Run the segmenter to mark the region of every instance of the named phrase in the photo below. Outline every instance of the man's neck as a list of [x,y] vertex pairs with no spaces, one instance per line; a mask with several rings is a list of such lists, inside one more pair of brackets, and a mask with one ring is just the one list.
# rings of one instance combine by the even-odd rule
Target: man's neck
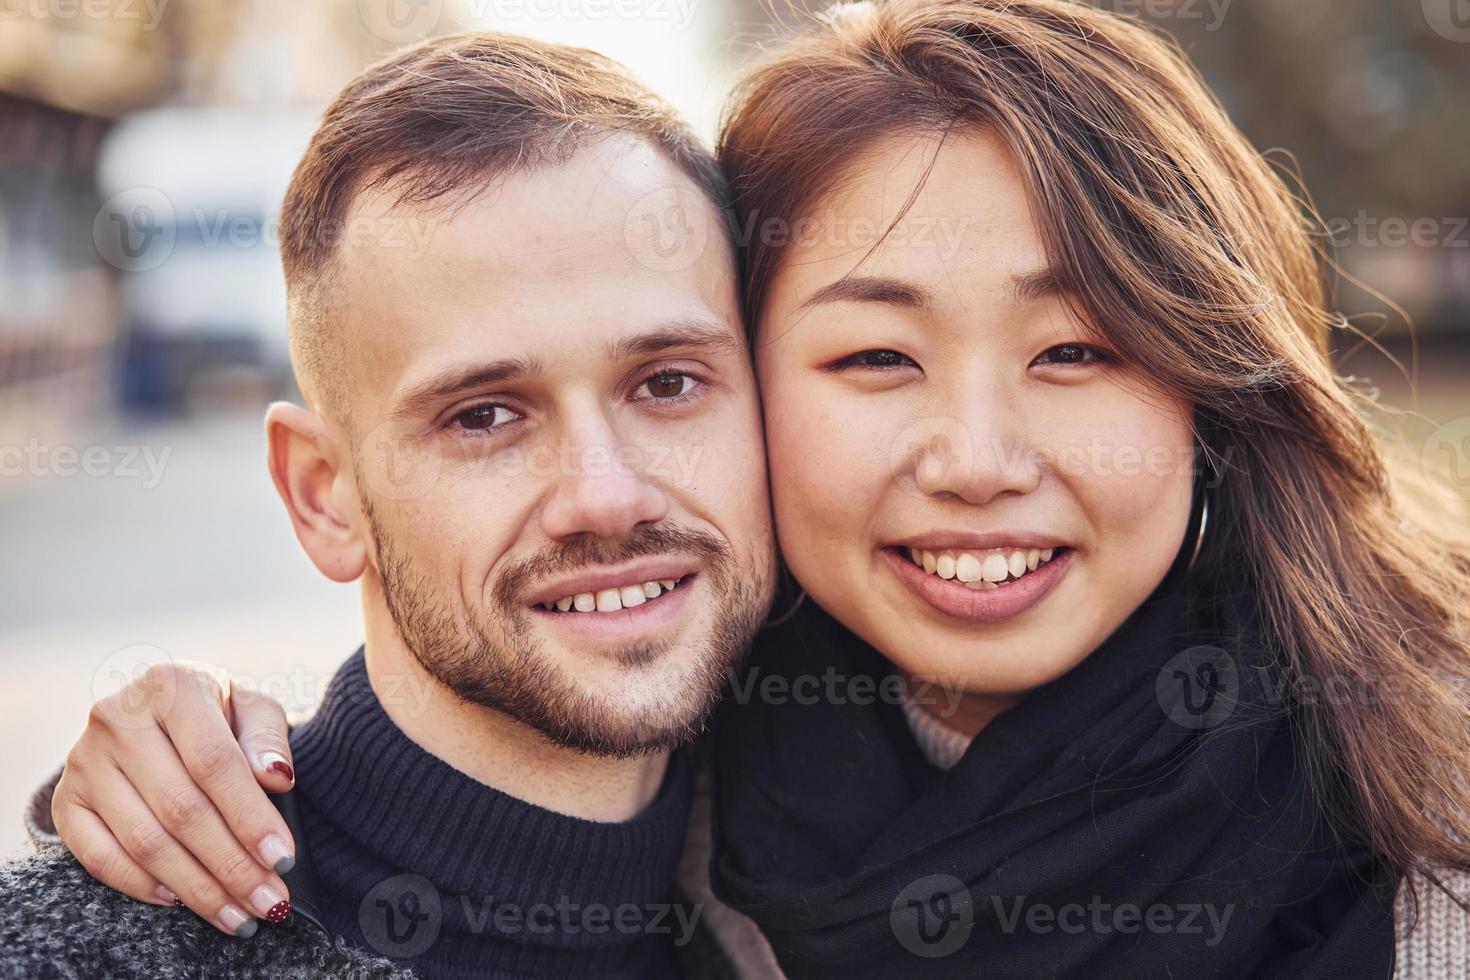
[[375,586],[366,583],[363,592],[366,667],[371,687],[391,721],[420,747],[471,778],[524,801],[563,814],[600,822],[622,822],[640,814],[658,794],[670,758],[667,751],[629,759],[603,758],[555,745],[530,727],[494,709],[464,701],[429,674],[405,646]]

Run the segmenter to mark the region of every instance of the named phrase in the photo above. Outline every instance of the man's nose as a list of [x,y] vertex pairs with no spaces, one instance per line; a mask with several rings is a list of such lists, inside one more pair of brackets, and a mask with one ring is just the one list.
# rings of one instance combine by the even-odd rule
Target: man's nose
[[552,540],[564,540],[584,534],[611,540],[624,538],[640,524],[655,524],[667,518],[670,500],[662,488],[647,478],[643,461],[647,456],[638,446],[626,444],[604,418],[578,420],[576,437],[560,448],[553,489],[542,513],[543,532]]

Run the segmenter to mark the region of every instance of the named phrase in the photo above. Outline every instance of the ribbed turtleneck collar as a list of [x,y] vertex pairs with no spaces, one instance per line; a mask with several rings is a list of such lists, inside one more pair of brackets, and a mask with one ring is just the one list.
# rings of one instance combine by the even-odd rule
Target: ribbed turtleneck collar
[[[601,823],[560,814],[526,802],[474,780],[423,749],[392,722],[371,687],[361,649],[337,673],[316,716],[295,731],[291,739],[308,860],[331,928],[350,942],[404,959],[421,975],[437,977],[649,977],[672,972],[672,940],[681,933],[672,913],[661,924],[673,932],[645,935],[626,926],[632,905],[642,910],[668,903],[691,802],[692,771],[683,751],[675,753],[659,795],[643,814],[623,823]],[[391,906],[407,924],[409,914],[432,915],[433,898],[438,897],[438,936],[420,952],[411,941],[383,937],[385,909]]]

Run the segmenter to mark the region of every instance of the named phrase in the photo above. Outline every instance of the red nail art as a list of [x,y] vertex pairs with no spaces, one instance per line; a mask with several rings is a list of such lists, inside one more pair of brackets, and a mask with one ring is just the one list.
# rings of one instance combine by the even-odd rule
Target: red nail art
[[277,903],[266,913],[265,920],[272,924],[278,924],[284,921],[289,915],[291,908],[289,900],[285,900]]
[[285,776],[289,781],[294,782],[294,771],[289,764],[282,760],[278,760],[271,763],[268,767],[268,771],[275,772]]
[[175,897],[173,900],[173,905],[180,908],[184,907],[184,903],[179,898]]

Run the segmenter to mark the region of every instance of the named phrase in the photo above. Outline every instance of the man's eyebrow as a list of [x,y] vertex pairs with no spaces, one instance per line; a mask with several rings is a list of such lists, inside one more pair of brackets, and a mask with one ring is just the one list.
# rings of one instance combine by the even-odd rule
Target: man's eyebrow
[[865,275],[844,277],[817,290],[803,301],[800,308],[807,309],[824,303],[841,302],[872,302],[885,303],[908,308],[922,308],[928,305],[928,296],[921,287],[889,277]]
[[675,351],[734,354],[743,351],[743,345],[724,324],[714,320],[691,318],[672,321],[638,334],[620,339],[607,345],[608,358],[614,362],[669,353]]
[[533,378],[543,373],[544,366],[540,359],[533,357],[513,357],[484,364],[449,369],[416,385],[400,398],[394,414],[400,417],[415,416],[462,391],[479,387]]

